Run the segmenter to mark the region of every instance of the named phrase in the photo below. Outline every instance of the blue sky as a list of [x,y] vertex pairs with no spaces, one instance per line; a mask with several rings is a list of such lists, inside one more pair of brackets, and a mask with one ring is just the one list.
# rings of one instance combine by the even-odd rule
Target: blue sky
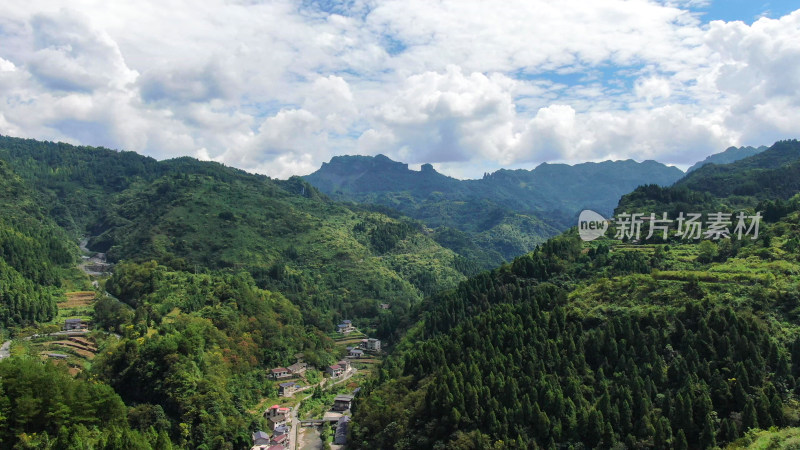
[[702,21],[707,22],[712,20],[735,21],[742,21],[749,24],[762,17],[779,18],[799,8],[798,2],[785,0],[779,1],[737,0],[727,0],[723,1],[712,1],[707,5],[694,8],[702,14]]
[[531,168],[544,161],[572,163],[610,159],[653,159],[684,168],[731,145],[769,145],[778,139],[796,138],[800,109],[800,13],[795,2],[672,0],[508,0],[500,3],[471,0],[389,0],[305,1],[274,0],[250,2],[168,0],[129,2],[13,0],[0,13],[0,134],[132,150],[162,159],[188,155],[278,177],[309,173],[336,154],[383,154],[416,167],[429,161],[441,172],[461,178],[476,177],[502,167]]

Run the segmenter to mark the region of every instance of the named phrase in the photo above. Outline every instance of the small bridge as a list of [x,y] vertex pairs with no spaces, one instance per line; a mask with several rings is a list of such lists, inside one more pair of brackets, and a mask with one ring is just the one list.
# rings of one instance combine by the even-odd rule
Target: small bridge
[[317,426],[321,425],[325,423],[335,423],[339,421],[339,417],[330,417],[332,418],[318,419],[300,420],[300,426],[304,427],[311,426]]

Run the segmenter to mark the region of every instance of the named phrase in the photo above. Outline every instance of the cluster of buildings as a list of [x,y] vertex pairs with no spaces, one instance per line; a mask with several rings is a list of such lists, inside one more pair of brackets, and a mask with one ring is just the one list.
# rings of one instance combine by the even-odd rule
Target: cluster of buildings
[[252,434],[254,444],[251,448],[251,450],[286,450],[289,444],[288,442],[289,434],[287,428],[284,434],[276,434],[270,435],[262,431],[257,431]]
[[307,364],[299,360],[296,364],[291,365],[286,368],[282,367],[271,369],[270,377],[275,380],[297,376],[300,376],[306,372],[307,368]]
[[367,339],[363,339],[357,347],[353,346],[347,347],[348,354],[348,358],[362,358],[365,356],[365,352],[375,353],[380,352],[381,348],[381,340],[373,338],[369,338]]
[[269,425],[271,429],[271,433],[261,431],[257,431],[252,434],[253,442],[252,450],[284,450],[290,447],[290,439],[291,409],[288,407],[282,407],[278,405],[274,405],[265,411],[264,415],[267,419]]
[[[285,368],[281,367],[271,369],[270,373],[270,377],[275,380],[295,377],[300,376],[306,372],[307,368],[307,364],[299,360],[298,362]],[[303,390],[303,386],[294,381],[279,383],[278,389],[280,397],[290,397],[300,390]]]
[[[271,433],[260,431],[253,433],[253,446],[250,450],[284,450],[290,446],[289,437],[289,431],[291,420],[291,408],[274,405],[263,413],[268,422]],[[377,353],[381,351],[381,340],[373,338],[367,338],[361,340],[358,346],[347,347],[347,358],[325,368],[325,372],[333,379],[340,378],[352,370],[350,359],[356,359],[365,357],[365,353]],[[274,380],[283,380],[301,376],[307,371],[307,364],[302,361],[301,355],[298,355],[298,362],[287,367],[278,367],[270,370],[269,377]],[[294,381],[285,380],[278,385],[279,396],[290,397],[299,391],[307,388]],[[348,423],[351,417],[343,415],[337,422],[334,443],[343,445],[346,441]],[[345,412],[351,409],[354,395],[337,395],[334,400],[332,411],[337,412]],[[339,334],[347,334],[357,331],[350,320],[344,320],[337,326]]]
[[273,432],[283,427],[288,428],[291,422],[291,408],[287,407],[282,407],[278,405],[274,405],[265,411],[264,415],[268,422]]

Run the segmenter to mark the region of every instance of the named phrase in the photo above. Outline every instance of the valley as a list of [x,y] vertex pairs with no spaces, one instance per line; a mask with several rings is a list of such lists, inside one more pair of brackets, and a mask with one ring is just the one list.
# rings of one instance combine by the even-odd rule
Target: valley
[[[512,232],[531,235],[531,248],[486,271],[468,255],[490,251],[465,223],[453,231],[371,204],[336,202],[299,177],[281,181],[191,159],[157,162],[132,154],[2,137],[0,170],[6,171],[2,240],[4,345],[0,349],[4,394],[15,412],[27,401],[40,405],[12,425],[0,428],[1,439],[68,447],[81,443],[124,442],[131,448],[251,448],[259,431],[270,444],[294,448],[338,448],[336,442],[347,442],[346,448],[492,448],[571,447],[742,448],[769,438],[792,441],[798,420],[798,299],[800,207],[793,174],[800,156],[797,141],[784,141],[730,164],[702,166],[670,185],[645,184],[622,196],[615,212],[739,211],[764,211],[758,238],[691,241],[676,234],[643,242],[612,239],[617,223],[600,239],[582,242],[574,226],[548,238],[524,227]],[[442,197],[439,201],[457,208],[436,218],[459,217],[472,202],[477,216],[494,210],[483,199]],[[99,175],[112,167],[128,167],[126,178],[85,177],[82,166]],[[55,394],[58,402],[41,403],[33,379]],[[93,407],[83,414],[85,398],[93,398]],[[51,419],[58,409],[70,413]]]

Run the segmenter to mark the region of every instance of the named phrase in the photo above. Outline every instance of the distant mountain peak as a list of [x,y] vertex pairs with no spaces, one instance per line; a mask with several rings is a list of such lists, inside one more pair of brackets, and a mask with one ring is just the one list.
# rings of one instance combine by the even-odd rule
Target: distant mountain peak
[[703,160],[696,163],[689,168],[686,173],[692,172],[705,165],[710,163],[717,164],[729,164],[754,155],[764,152],[769,147],[761,146],[757,148],[750,146],[737,147],[731,146],[722,152],[710,155]]

